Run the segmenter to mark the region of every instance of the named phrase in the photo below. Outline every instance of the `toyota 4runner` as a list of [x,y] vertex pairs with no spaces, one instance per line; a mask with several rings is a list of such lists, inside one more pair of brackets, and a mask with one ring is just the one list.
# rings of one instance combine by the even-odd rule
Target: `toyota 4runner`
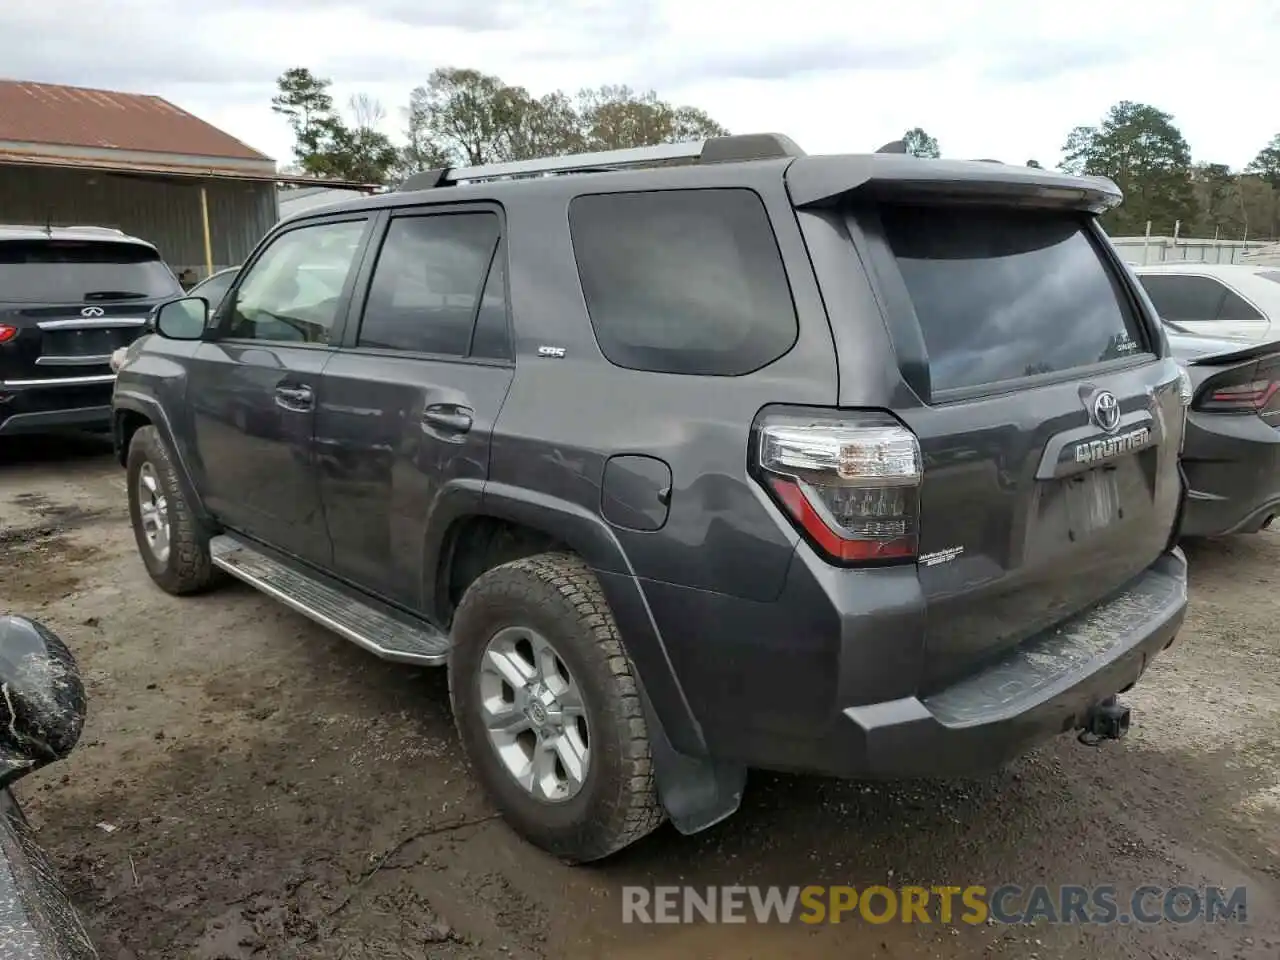
[[260,243],[216,311],[191,296],[161,306],[155,334],[129,348],[114,392],[115,434],[141,559],[163,590],[186,595],[233,574],[385,659],[448,667],[453,714],[475,774],[518,833],[569,861],[598,859],[642,837],[666,818],[692,833],[736,811],[749,767],[852,776],[962,775],[992,768],[1058,733],[1120,737],[1129,713],[1116,699],[1174,639],[1186,612],[1186,565],[1176,543],[1185,385],[1150,305],[1095,221],[1122,198],[1111,182],[993,163],[922,160],[896,153],[810,157],[780,135],[747,135],[689,144],[419,174],[396,191],[288,219]]
[[38,227],[0,226],[0,435],[47,431],[65,428],[110,428],[113,373],[109,365],[112,353],[143,334],[153,307],[182,293],[182,288],[153,245],[108,227]]

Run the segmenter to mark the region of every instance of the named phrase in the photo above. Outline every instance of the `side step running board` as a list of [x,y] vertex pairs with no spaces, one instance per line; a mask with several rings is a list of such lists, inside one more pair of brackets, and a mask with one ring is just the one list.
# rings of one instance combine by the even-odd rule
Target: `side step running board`
[[412,624],[383,612],[314,577],[301,572],[268,556],[236,537],[224,534],[213,538],[210,545],[212,562],[218,567],[381,658],[391,661],[431,666],[442,665],[447,661],[451,642],[446,634],[425,623]]

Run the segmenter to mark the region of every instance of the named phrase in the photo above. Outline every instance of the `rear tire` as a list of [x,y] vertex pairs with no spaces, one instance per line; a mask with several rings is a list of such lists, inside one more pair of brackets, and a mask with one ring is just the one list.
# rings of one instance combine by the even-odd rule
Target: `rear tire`
[[209,548],[210,534],[198,520],[185,497],[169,450],[154,426],[143,426],[132,435],[127,457],[126,471],[130,517],[140,555],[152,579],[165,591],[174,595],[186,595],[206,589],[217,580],[217,570],[212,565]]
[[[649,736],[634,673],[596,577],[578,557],[561,553],[546,553],[503,564],[484,573],[466,591],[455,615],[449,671],[450,695],[460,738],[479,781],[514,830],[535,845],[571,863],[599,860],[644,837],[662,823],[664,816],[655,788]],[[522,693],[502,678],[534,676],[514,671],[515,662],[527,666],[541,661],[552,680],[531,679]],[[490,734],[506,715],[528,730]],[[543,727],[544,712],[531,705],[541,691],[553,719]],[[555,747],[568,735],[572,742],[569,761]],[[527,753],[528,784],[514,770],[526,762]],[[553,759],[539,767],[539,749]],[[514,652],[520,649],[535,651],[526,657]],[[507,672],[493,668],[500,659]],[[506,738],[501,748],[494,738]]]

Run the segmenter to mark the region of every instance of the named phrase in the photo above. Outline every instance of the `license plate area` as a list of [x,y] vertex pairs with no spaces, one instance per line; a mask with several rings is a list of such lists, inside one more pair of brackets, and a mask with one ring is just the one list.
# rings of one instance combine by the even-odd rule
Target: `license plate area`
[[88,356],[109,356],[116,348],[130,345],[143,331],[142,327],[130,326],[116,327],[95,327],[91,328],[50,330],[44,332],[42,343],[42,353],[47,356],[83,357]]
[[1111,526],[1124,518],[1117,466],[1107,465],[1062,479],[1068,539],[1074,541]]

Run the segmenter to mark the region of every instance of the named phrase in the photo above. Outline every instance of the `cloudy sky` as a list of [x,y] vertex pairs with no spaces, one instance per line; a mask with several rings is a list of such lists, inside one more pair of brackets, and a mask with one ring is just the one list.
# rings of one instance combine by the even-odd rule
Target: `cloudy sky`
[[701,106],[734,132],[776,130],[789,134],[810,153],[870,150],[917,124],[938,138],[945,155],[1057,164],[1064,139],[1074,125],[1096,123],[1117,99],[1147,101],[1173,114],[1197,159],[1243,166],[1280,130],[1280,113],[1274,109],[1280,32],[1280,4],[1273,0],[1118,0],[1036,4],[1030,0],[785,0],[415,0],[223,0],[206,4],[176,0],[34,0],[0,0],[0,76],[162,95],[279,160],[289,159],[292,137],[269,107],[276,75],[298,64],[332,79],[339,103],[362,91],[386,105],[388,133],[397,133],[409,91],[438,66],[473,66],[539,93],[615,82],[656,89],[665,99]]

